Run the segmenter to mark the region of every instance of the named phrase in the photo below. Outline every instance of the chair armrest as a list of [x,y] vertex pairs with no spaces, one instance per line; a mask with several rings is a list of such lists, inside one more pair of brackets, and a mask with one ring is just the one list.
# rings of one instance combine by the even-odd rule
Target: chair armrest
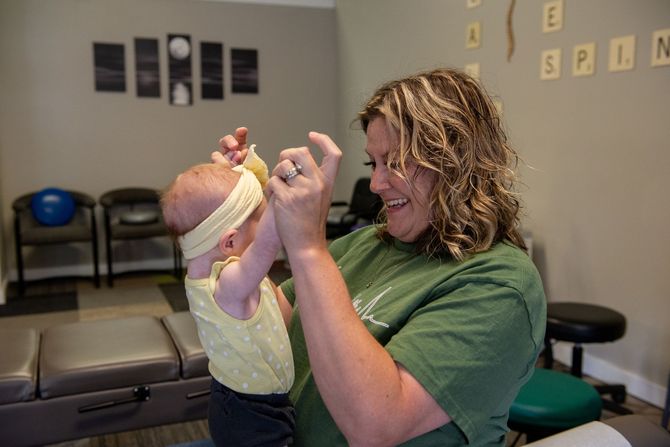
[[102,207],[106,209],[112,207],[114,203],[114,199],[112,195],[108,193],[105,193],[107,194],[103,194],[99,199],[99,202]]
[[73,199],[78,206],[82,206],[91,209],[95,207],[96,203],[95,199],[88,195],[87,194],[76,191],[69,190],[68,192],[72,195]]
[[[86,207],[92,209],[96,206],[96,201],[90,196],[81,192],[70,190],[66,190],[72,197],[76,205]],[[15,212],[19,213],[30,209],[32,199],[36,192],[32,192],[19,197],[12,203],[12,207]]]
[[18,198],[12,203],[12,207],[15,213],[20,213],[29,209],[30,209],[32,197],[33,197],[34,193],[28,193]]
[[123,188],[105,192],[99,199],[99,203],[105,208],[110,208],[118,204],[123,205],[131,205],[143,203],[158,204],[160,199],[160,191],[150,188],[135,187],[133,188]]

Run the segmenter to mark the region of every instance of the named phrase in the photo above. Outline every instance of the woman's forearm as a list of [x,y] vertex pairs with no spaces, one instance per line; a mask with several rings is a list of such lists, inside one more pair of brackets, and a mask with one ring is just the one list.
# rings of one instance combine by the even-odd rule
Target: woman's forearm
[[[353,308],[347,288],[337,266],[326,248],[305,252],[291,258],[296,293],[311,366],[318,389],[333,418],[351,445],[393,445],[448,422],[447,416],[430,397],[421,399],[421,392],[427,394],[405,370],[397,365],[389,354],[371,335]],[[436,410],[444,417],[437,419],[431,414],[427,422],[425,411]]]

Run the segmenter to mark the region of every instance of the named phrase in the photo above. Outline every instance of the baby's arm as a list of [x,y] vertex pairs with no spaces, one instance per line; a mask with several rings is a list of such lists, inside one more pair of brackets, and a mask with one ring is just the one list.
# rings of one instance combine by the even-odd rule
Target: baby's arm
[[291,326],[290,325],[292,318],[293,309],[280,287],[273,284],[275,292],[284,321],[287,328]]
[[215,293],[215,298],[218,304],[228,313],[238,318],[246,319],[252,316],[258,306],[258,288],[261,281],[266,276],[275,260],[281,244],[275,225],[273,208],[274,198],[270,197],[270,201],[257,225],[255,238],[240,257],[239,262],[232,262],[222,269],[219,276]]

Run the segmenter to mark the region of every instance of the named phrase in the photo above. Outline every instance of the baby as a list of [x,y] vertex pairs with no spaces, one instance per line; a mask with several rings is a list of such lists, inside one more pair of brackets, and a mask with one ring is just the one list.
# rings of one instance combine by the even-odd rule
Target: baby
[[232,156],[215,163],[193,166],[178,176],[162,195],[161,203],[164,219],[169,230],[176,238],[187,262],[185,285],[190,310],[196,322],[201,343],[207,354],[212,381],[208,416],[210,433],[217,446],[282,446],[292,443],[296,416],[287,394],[294,381],[293,361],[286,327],[291,315],[290,305],[281,294],[276,293],[275,286],[267,276],[281,244],[276,230],[272,206],[268,206],[262,189],[268,178],[266,164],[256,155],[252,144],[243,164],[235,166]]

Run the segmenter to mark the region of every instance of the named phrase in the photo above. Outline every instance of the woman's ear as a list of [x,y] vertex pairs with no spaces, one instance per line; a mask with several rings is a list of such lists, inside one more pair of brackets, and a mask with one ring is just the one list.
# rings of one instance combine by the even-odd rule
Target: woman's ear
[[235,237],[239,231],[235,229],[229,229],[223,233],[220,237],[218,245],[219,249],[226,257],[230,257],[234,254],[235,246]]

